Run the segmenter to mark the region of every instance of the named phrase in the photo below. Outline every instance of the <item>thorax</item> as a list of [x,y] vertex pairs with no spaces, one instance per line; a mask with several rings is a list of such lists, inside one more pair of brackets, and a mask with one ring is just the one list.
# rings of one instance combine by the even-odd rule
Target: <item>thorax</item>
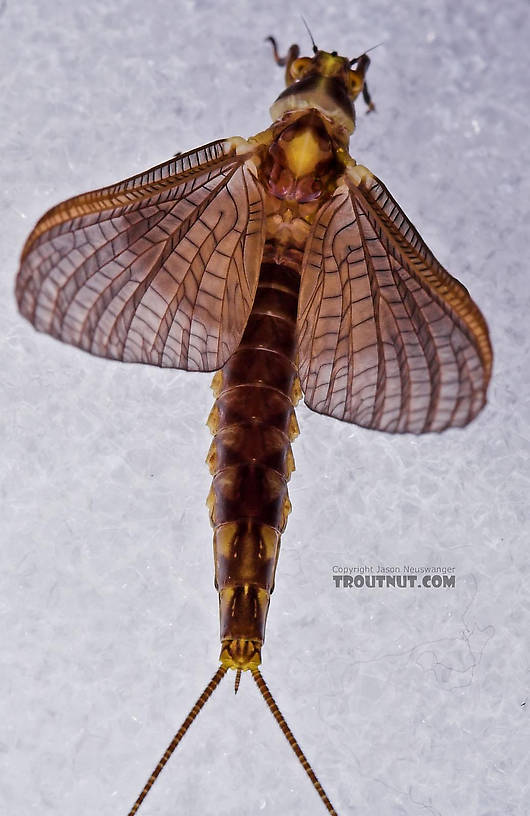
[[342,156],[345,152],[341,144],[335,139],[325,118],[316,110],[290,112],[268,130],[261,144],[258,175],[265,191],[265,202],[267,217],[267,239],[280,249],[303,250],[315,216],[323,203],[329,199],[337,187],[344,172],[344,162]]

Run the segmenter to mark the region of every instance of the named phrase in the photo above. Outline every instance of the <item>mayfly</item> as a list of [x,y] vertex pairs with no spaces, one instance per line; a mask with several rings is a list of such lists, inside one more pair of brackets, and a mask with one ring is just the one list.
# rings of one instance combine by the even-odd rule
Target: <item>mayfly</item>
[[35,226],[24,247],[16,291],[20,311],[36,328],[93,354],[122,361],[215,373],[212,385],[216,399],[208,421],[213,437],[207,461],[214,479],[207,503],[214,532],[215,585],[219,593],[221,663],[159,762],[131,810],[134,815],[178,743],[228,670],[234,670],[236,691],[243,671],[249,671],[330,814],[336,812],[265,685],[259,666],[280,544],[290,507],[286,485],[294,467],[290,443],[298,433],[294,408],[301,395],[312,410],[367,428],[395,433],[439,431],[469,423],[483,407],[493,362],[486,322],[465,288],[440,265],[382,182],[350,156],[347,145],[355,126],[354,101],[361,93],[369,109],[373,108],[365,78],[370,61],[366,53],[352,60],[313,46],[313,57],[302,57],[294,44],[283,59],[271,37],[276,64],[286,67],[286,87],[271,107],[272,126],[254,136],[215,141],[121,182],[73,198],[51,209]]

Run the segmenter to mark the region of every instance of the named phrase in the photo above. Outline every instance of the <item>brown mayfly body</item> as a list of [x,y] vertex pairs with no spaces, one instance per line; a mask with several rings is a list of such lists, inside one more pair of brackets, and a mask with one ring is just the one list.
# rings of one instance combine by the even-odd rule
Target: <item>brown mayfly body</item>
[[354,100],[362,93],[369,110],[373,108],[364,78],[370,61],[366,54],[350,59],[313,47],[313,57],[301,57],[295,44],[282,59],[272,38],[275,61],[286,68],[286,87],[271,107],[272,126],[252,137],[218,140],[113,185],[69,199],[50,210],[37,223],[25,245],[15,291],[20,311],[37,329],[91,353],[116,360],[214,373],[215,402],[208,423],[214,437],[206,460],[214,477],[207,503],[214,532],[215,585],[219,594],[221,652],[219,667],[160,760],[129,814],[135,813],[180,740],[229,668],[234,670],[236,691],[243,671],[248,670],[330,814],[336,812],[268,690],[259,668],[281,537],[290,510],[287,483],[294,468],[291,442],[298,432],[294,409],[301,395],[312,410],[367,428],[394,433],[420,433],[467,425],[483,407],[493,359],[486,322],[465,288],[440,265],[381,181],[349,155],[348,145],[355,126]]

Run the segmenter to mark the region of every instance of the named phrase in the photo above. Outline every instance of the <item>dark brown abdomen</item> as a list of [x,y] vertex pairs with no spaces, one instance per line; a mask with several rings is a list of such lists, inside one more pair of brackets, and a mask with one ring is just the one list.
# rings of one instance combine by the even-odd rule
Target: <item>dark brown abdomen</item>
[[222,646],[220,659],[227,667],[244,669],[259,665],[270,595],[272,591],[280,541],[290,510],[287,483],[294,466],[290,442],[298,433],[294,409],[298,394],[295,363],[295,333],[299,280],[298,274],[285,266],[270,262],[263,262],[255,301],[239,347],[211,383],[217,397],[208,422],[214,436],[207,461],[214,477],[208,501],[214,534],[215,582],[219,593],[221,638]]

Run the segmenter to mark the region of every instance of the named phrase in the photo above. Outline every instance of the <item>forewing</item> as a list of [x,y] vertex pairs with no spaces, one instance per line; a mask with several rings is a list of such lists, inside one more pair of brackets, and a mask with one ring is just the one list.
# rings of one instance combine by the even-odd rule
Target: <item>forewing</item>
[[381,182],[367,171],[354,182],[342,185],[317,214],[303,259],[298,318],[300,380],[307,405],[313,410],[369,428],[393,432],[419,433],[466,425],[483,407],[491,371],[492,355],[486,322],[465,288],[442,268]]
[[101,357],[205,372],[221,367],[238,345],[254,299],[265,237],[265,222],[261,187],[245,161],[249,156],[237,156],[228,143],[219,141],[185,154],[120,183],[70,199],[49,211],[37,224],[25,245],[15,291],[21,313],[38,329]]

